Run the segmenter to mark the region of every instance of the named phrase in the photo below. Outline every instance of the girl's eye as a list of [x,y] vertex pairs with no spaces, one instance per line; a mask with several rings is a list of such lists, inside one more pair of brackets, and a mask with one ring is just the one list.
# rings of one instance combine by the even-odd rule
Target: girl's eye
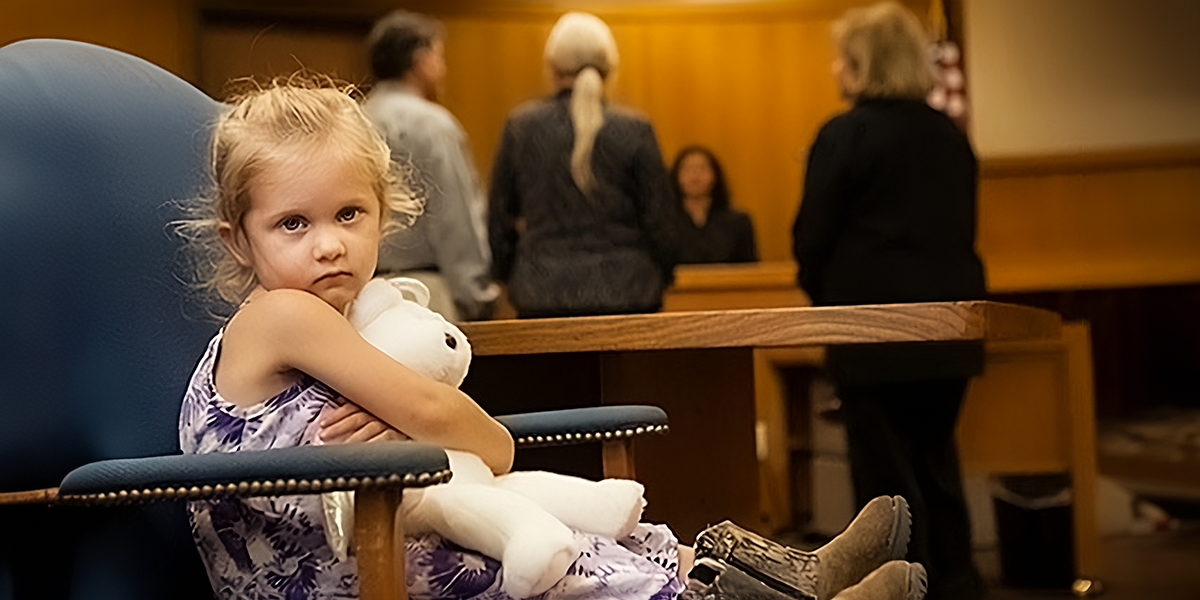
[[355,207],[343,209],[338,216],[340,220],[347,222],[351,221],[362,213],[362,209]]
[[280,222],[280,227],[287,231],[295,231],[301,228],[304,224],[303,220],[298,217],[289,217]]

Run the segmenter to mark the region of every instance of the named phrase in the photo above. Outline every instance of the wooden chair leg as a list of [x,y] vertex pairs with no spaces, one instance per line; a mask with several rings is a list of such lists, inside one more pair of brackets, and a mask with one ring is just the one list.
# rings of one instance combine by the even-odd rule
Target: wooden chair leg
[[614,440],[602,441],[602,458],[603,470],[605,478],[636,479],[633,440],[629,438]]
[[355,525],[354,530],[357,547],[357,558],[359,573],[359,600],[408,600],[403,553],[404,529],[398,514],[403,489],[392,487],[375,488],[355,491]]

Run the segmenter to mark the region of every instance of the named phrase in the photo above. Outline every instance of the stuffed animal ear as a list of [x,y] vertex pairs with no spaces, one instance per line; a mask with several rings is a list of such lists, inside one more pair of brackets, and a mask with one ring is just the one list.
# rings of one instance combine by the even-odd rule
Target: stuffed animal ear
[[372,279],[364,287],[359,294],[351,304],[347,312],[347,318],[356,330],[362,331],[392,305],[402,298],[402,294],[384,279]]
[[428,307],[430,298],[430,292],[426,285],[420,281],[415,279],[402,277],[388,279],[389,283],[403,294],[407,296],[411,296],[412,301],[423,307]]

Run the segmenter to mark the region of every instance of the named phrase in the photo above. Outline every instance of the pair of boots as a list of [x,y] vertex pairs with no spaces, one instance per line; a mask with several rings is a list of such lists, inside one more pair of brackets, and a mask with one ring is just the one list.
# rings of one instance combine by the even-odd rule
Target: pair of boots
[[707,529],[698,536],[694,547],[696,559],[682,600],[922,600],[927,586],[925,569],[919,564],[904,562],[911,531],[911,515],[906,501],[900,496],[881,496],[868,503],[844,532],[812,553],[786,547],[738,527],[727,521]]

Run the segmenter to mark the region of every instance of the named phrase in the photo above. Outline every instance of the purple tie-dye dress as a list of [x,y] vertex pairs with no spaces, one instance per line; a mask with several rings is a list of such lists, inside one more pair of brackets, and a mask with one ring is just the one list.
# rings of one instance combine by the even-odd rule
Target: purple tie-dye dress
[[[327,543],[320,495],[192,501],[188,506],[193,534],[217,596],[227,599],[279,600],[358,598],[357,566],[353,557],[340,561]],[[230,452],[312,444],[310,427],[326,404],[338,401],[337,392],[308,376],[275,397],[252,407],[238,407],[223,400],[215,390],[213,371],[220,348],[220,332],[209,345],[190,382],[180,415],[180,443],[184,453]],[[617,541],[588,534],[576,533],[580,554],[565,578],[536,600],[667,600],[676,597],[683,588],[677,577],[676,539],[667,526],[641,524],[629,538]],[[409,593],[411,599],[510,600],[500,589],[504,570],[496,560],[454,545],[433,533],[406,540],[406,562]]]

